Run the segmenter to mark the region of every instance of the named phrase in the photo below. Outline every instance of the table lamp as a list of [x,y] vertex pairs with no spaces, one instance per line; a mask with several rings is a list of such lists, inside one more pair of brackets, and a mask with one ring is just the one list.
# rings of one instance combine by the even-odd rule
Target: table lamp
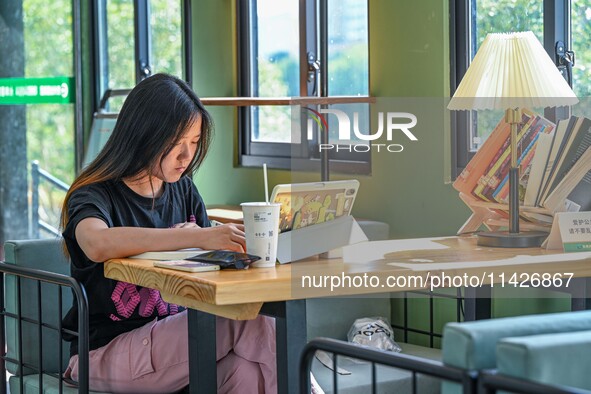
[[510,141],[511,159],[509,177],[509,231],[485,232],[478,233],[478,244],[484,246],[509,247],[539,247],[548,234],[543,232],[519,230],[519,171],[517,151],[517,130],[522,121],[521,108],[569,106],[576,104],[578,99],[558,70],[539,41],[531,31],[511,33],[494,33],[488,34],[469,67],[448,106],[449,110],[474,110],[501,109],[505,110],[505,120],[511,126]]

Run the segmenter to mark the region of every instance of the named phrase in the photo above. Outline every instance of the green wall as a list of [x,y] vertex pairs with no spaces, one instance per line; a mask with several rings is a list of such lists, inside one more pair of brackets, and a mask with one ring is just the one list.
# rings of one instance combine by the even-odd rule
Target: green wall
[[[200,97],[212,97],[235,96],[237,92],[236,85],[236,72],[235,17],[234,2],[229,0],[192,1],[193,61],[194,89]],[[258,171],[246,168],[235,168],[237,148],[236,144],[237,132],[236,113],[233,108],[219,107],[209,107],[215,123],[215,136],[207,158],[197,174],[196,183],[207,205],[222,204],[234,204],[249,200],[260,199],[256,194],[263,182],[257,177]]]
[[[449,90],[449,61],[447,37],[448,16],[447,5],[440,0],[405,1],[401,0],[370,0],[370,95],[380,98],[375,110],[400,111],[395,105],[405,102],[409,112],[428,103],[436,108],[428,113],[417,111],[418,124],[415,128],[419,141],[406,145],[402,153],[374,152],[372,156],[372,176],[355,176],[361,183],[360,193],[354,209],[355,216],[387,222],[391,227],[391,236],[398,238],[454,234],[468,216],[469,211],[463,206],[450,184],[445,184],[446,170],[445,136],[449,131],[449,120],[443,108],[443,101]],[[234,0],[205,0],[193,4],[193,24],[195,89],[200,96],[232,96],[236,94],[236,38]],[[237,131],[235,110],[231,108],[210,107],[216,124],[216,136],[209,156],[197,175],[196,182],[207,204],[235,204],[248,200],[259,200],[263,198],[262,170],[237,167]],[[272,170],[269,177],[270,185],[291,182],[290,171]],[[297,173],[297,181],[314,181],[320,179],[317,173]],[[346,179],[351,176],[331,173],[331,179]],[[400,99],[381,99],[394,96]]]

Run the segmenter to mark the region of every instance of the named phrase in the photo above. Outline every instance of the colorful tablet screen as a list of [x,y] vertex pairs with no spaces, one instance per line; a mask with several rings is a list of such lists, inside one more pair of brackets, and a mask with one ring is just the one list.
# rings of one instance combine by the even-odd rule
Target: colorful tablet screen
[[312,190],[287,191],[276,193],[273,201],[281,203],[279,228],[280,232],[284,232],[332,220],[341,216],[350,214],[357,192],[357,187],[344,187],[340,188]]

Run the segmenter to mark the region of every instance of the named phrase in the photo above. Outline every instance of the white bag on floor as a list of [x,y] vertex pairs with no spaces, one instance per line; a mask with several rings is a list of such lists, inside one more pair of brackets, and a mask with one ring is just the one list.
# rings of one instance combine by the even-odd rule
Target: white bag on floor
[[348,338],[349,342],[356,343],[361,345],[388,351],[401,352],[400,346],[394,341],[393,330],[386,318],[380,317],[369,317],[355,320],[348,333]]

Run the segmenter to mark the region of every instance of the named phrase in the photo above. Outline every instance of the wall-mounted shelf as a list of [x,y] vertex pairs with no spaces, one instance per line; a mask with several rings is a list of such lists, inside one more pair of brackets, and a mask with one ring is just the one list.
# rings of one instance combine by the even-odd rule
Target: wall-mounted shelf
[[284,105],[316,105],[339,104],[368,103],[376,103],[376,97],[360,96],[331,96],[329,97],[207,97],[201,98],[202,104],[213,106],[263,106],[267,105],[271,106]]

